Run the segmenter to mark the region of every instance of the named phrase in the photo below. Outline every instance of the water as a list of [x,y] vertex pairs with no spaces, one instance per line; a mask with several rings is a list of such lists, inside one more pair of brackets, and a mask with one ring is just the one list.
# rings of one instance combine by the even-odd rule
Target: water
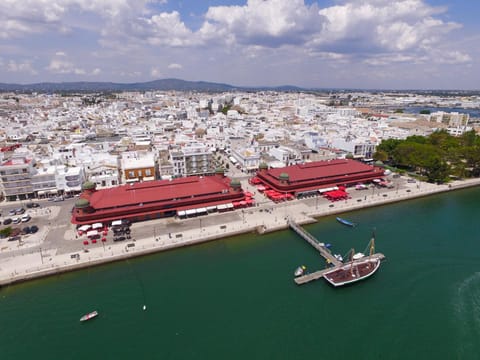
[[409,113],[418,114],[423,110],[428,110],[432,113],[440,111],[449,112],[455,112],[469,114],[471,118],[480,118],[480,109],[476,108],[472,108],[450,107],[433,107],[427,106],[423,107],[419,106],[408,106],[404,108],[405,113]]
[[[258,236],[250,234],[49,278],[0,289],[0,347],[2,360],[15,359],[289,359],[477,359],[480,348],[480,244],[477,218],[480,189],[467,189],[407,202],[343,214],[345,218],[360,224],[355,228],[348,228],[336,222],[334,217],[324,218],[305,228],[321,241],[332,243],[334,252],[344,254],[352,247],[362,252],[375,228],[378,250],[388,257],[373,278],[349,287],[334,289],[322,279],[299,287],[293,281],[293,270],[302,263],[312,271],[324,267],[324,262],[310,245],[290,231]],[[80,316],[95,309],[99,311],[99,317],[86,323],[79,323]]]

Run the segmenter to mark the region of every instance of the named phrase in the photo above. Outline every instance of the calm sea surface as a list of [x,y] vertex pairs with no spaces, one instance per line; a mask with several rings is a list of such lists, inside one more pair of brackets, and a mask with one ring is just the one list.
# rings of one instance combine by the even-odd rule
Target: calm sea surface
[[[388,257],[373,278],[349,287],[334,289],[322,279],[298,287],[293,281],[293,270],[302,263],[312,271],[324,267],[324,262],[312,247],[289,230],[257,237],[253,234],[220,240],[206,244],[7,287],[0,290],[0,359],[342,359],[478,359],[480,352],[480,228],[479,216],[480,192],[478,187],[342,215],[360,225],[354,229],[337,224],[333,216],[305,228],[321,241],[332,243],[333,252],[344,254],[352,247],[362,252],[369,241],[372,229],[376,229],[377,249]],[[86,323],[79,323],[80,316],[95,309],[99,311],[99,317]]]

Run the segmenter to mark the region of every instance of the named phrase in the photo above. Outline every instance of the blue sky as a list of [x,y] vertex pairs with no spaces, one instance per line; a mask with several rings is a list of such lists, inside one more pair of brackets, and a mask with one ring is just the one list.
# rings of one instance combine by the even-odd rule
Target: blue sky
[[466,0],[237,0],[1,0],[0,5],[0,82],[19,83],[78,81],[106,81],[130,83],[173,77],[188,80],[198,80],[227,83],[240,86],[264,86],[293,85],[307,87],[410,89],[479,89],[480,71],[479,59],[480,25],[476,18],[480,12],[480,2]]

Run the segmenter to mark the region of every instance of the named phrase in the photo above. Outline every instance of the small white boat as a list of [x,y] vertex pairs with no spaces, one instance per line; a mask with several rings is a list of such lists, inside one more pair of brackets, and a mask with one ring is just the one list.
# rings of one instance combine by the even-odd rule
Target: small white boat
[[355,253],[352,258],[354,259],[352,260],[358,260],[363,258],[364,256],[365,258],[365,254],[358,252],[360,253]]
[[96,317],[97,315],[98,317],[98,312],[96,311],[92,311],[94,312],[91,312],[82,316],[80,319],[81,322],[83,322],[91,319]]
[[306,266],[302,265],[303,266],[299,266],[295,271],[294,274],[296,277],[300,276],[304,274],[306,269]]
[[343,262],[343,258],[342,255],[338,254],[334,254],[334,257],[341,262]]

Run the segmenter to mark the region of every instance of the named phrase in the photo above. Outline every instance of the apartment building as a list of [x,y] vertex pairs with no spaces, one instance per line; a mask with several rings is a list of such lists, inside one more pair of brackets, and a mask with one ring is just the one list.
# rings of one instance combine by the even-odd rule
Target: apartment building
[[122,183],[127,183],[156,180],[156,163],[154,154],[151,152],[131,151],[129,152],[125,152],[120,156],[121,178]]
[[32,184],[32,179],[34,172],[34,160],[23,157],[12,157],[12,158],[3,162],[0,166],[0,190],[3,197],[9,201],[21,200],[35,196]]
[[202,175],[213,174],[215,170],[211,148],[201,143],[190,143],[183,147],[170,151],[170,158],[173,168],[174,176],[179,176]]

